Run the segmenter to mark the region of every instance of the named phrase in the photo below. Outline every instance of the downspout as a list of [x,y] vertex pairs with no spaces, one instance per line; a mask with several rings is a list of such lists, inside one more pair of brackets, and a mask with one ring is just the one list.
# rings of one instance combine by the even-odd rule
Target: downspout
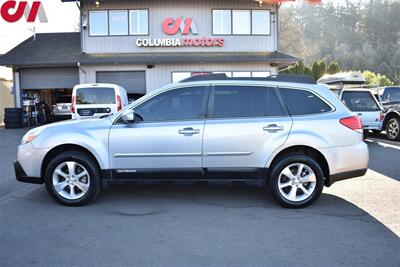
[[[83,24],[83,11],[81,6],[79,0],[76,0],[76,6],[78,7],[80,14],[80,38],[81,54],[83,54],[84,42],[83,34],[83,30],[84,28],[82,22]],[[83,72],[84,78],[85,81],[86,79],[86,72],[81,66],[80,62],[77,62],[77,64],[79,71],[79,83],[82,83],[82,80],[80,72]]]
[[80,29],[81,45],[81,53],[83,53],[83,49],[84,45],[83,40],[83,25],[82,27],[83,19],[82,21],[83,15],[83,11],[80,4],[79,0],[76,0],[76,6],[78,7],[80,14],[80,19],[79,17],[80,23]]
[[279,9],[281,4],[276,4],[275,9],[276,7],[275,18],[275,37],[276,35],[275,42],[275,51],[277,52],[279,49],[279,18]]

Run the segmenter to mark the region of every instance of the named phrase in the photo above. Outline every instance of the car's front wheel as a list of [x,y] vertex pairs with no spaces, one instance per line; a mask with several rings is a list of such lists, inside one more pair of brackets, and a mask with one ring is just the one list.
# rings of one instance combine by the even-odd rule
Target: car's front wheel
[[318,163],[311,157],[303,154],[288,154],[278,159],[276,163],[272,167],[271,173],[268,182],[268,188],[275,200],[282,205],[289,208],[302,208],[310,205],[319,198],[322,192],[324,181],[324,175],[322,170]]
[[389,120],[386,126],[386,134],[388,139],[391,140],[400,140],[400,119],[398,118],[393,118]]
[[68,151],[56,156],[48,165],[45,172],[45,181],[47,189],[52,198],[63,205],[74,206],[79,206],[84,205],[96,197],[99,193],[101,188],[100,179],[100,172],[96,162],[88,155],[84,153],[75,151]]

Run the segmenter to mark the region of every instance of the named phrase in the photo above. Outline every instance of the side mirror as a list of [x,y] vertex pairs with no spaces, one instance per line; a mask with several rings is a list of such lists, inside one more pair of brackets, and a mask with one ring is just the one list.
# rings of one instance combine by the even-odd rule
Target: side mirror
[[121,118],[124,123],[129,124],[134,123],[135,121],[135,117],[136,115],[134,111],[129,109],[130,110],[128,110],[123,114]]

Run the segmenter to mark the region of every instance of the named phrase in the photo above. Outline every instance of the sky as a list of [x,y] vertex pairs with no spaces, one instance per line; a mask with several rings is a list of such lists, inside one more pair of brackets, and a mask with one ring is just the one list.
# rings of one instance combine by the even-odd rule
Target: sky
[[[48,19],[48,23],[42,23],[38,20],[34,23],[27,23],[24,17],[17,22],[13,23],[6,22],[5,20],[0,17],[0,54],[4,54],[16,46],[23,41],[29,38],[33,35],[32,30],[34,26],[37,33],[48,32],[65,32],[76,31],[79,20],[79,10],[74,2],[70,3],[62,3],[61,0],[41,0]],[[11,79],[11,71],[0,66],[0,77]],[[33,0],[27,0],[31,7]],[[5,1],[0,0],[0,5]]]

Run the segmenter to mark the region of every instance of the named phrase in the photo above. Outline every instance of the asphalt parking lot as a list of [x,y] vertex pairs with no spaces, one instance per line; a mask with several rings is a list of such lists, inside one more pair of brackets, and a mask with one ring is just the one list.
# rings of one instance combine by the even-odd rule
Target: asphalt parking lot
[[400,143],[390,142],[379,136],[367,139],[370,150],[370,169],[365,177],[344,181],[325,189],[320,199],[311,207],[300,210],[281,209],[261,188],[248,186],[184,185],[165,184],[136,186],[132,185],[115,186],[102,192],[99,198],[88,206],[75,208],[61,206],[52,201],[43,186],[18,183],[14,177],[12,162],[16,156],[17,146],[25,130],[6,130],[0,127],[0,234],[0,266],[228,266],[400,266]]

